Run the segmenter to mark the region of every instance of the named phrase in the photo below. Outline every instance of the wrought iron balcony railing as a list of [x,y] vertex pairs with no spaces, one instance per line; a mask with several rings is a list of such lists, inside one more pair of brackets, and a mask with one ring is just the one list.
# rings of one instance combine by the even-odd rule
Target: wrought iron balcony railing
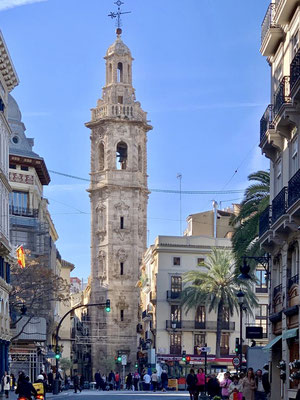
[[181,346],[179,345],[171,345],[170,348],[170,354],[175,355],[181,355],[182,351],[181,353]]
[[299,283],[299,274],[296,274],[296,275],[288,279],[288,289],[290,289],[294,284],[298,285]]
[[273,293],[273,298],[275,298],[278,294],[282,292],[282,284],[279,285],[278,284],[275,288],[274,286]]
[[178,321],[166,320],[166,329],[182,329],[182,321]]
[[34,209],[18,207],[10,205],[9,208],[10,215],[20,216],[25,217],[32,217],[37,218],[38,216],[38,209]]
[[291,63],[290,68],[290,90],[292,91],[294,87],[298,81],[300,76],[300,49],[299,49]]
[[260,216],[259,223],[259,236],[261,237],[265,232],[269,230],[271,223],[271,206],[268,206],[262,213]]
[[[217,329],[217,321],[196,321],[190,320],[176,321],[166,320],[166,329],[183,329],[192,330],[196,329],[205,330],[211,330],[216,331]],[[235,329],[235,322],[227,321],[223,321],[221,329],[223,330],[227,330],[234,331]]]
[[292,178],[289,180],[288,187],[288,207],[291,207],[296,201],[300,199],[300,170],[298,170],[296,174],[294,174]]
[[286,213],[287,205],[287,187],[283,187],[283,188],[272,201],[272,224],[274,224],[280,217]]
[[274,116],[276,117],[280,110],[283,105],[291,102],[290,91],[290,76],[285,76],[280,83],[274,95]]
[[264,140],[266,136],[266,133],[268,129],[274,129],[273,116],[273,105],[271,104],[269,105],[268,105],[260,121],[260,142],[261,144]]
[[179,300],[181,295],[181,291],[176,291],[168,290],[167,293],[167,300]]
[[266,36],[270,28],[276,28],[280,27],[279,25],[275,23],[275,16],[276,8],[276,4],[272,3],[271,3],[268,8],[261,26],[261,44],[263,43]]

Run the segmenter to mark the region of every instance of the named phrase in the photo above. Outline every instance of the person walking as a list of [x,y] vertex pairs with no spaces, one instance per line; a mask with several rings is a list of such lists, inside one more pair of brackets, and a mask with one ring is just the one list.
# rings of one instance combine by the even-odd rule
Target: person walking
[[115,373],[115,380],[116,386],[116,390],[120,390],[120,375],[118,371]]
[[138,371],[135,371],[134,375],[133,376],[133,380],[134,390],[137,391],[138,391],[138,384],[140,379],[140,375]]
[[127,376],[126,383],[126,389],[128,390],[132,390],[133,379],[132,378],[132,374],[129,372]]
[[97,370],[97,371],[94,376],[94,378],[96,383],[95,387],[97,391],[98,390],[101,388],[101,379],[102,381],[101,375],[99,370]]
[[197,378],[195,374],[194,369],[190,369],[189,375],[188,373],[186,380],[187,388],[187,389],[189,392],[190,396],[190,400],[194,400],[195,399],[194,395],[195,397],[196,390]]
[[228,400],[229,398],[229,387],[232,382],[230,378],[230,375],[227,371],[224,375],[224,379],[221,381],[220,386],[222,388],[221,391],[222,399],[224,400]]
[[267,396],[270,391],[270,385],[268,379],[268,375],[267,373],[263,374],[261,369],[256,370],[255,381],[256,388],[255,393],[255,400],[266,400]]
[[80,375],[79,383],[81,391],[80,389],[81,392],[84,388],[84,376],[82,375]]
[[247,372],[246,378],[245,376],[242,381],[243,396],[245,399],[246,400],[254,400],[255,396],[255,388],[256,390],[255,378],[252,367],[251,369],[250,367]]
[[79,383],[79,378],[77,374],[76,372],[73,378],[74,389],[74,393],[77,393],[78,389],[81,393],[81,389],[79,385],[80,381]]
[[4,391],[5,395],[5,398],[9,398],[10,384],[10,377],[6,370],[1,380],[2,387]]
[[157,370],[154,370],[151,376],[151,380],[153,388],[153,392],[156,392],[158,387],[158,379]]
[[210,378],[207,383],[207,389],[208,395],[212,398],[216,396],[220,396],[221,392],[220,384],[215,374],[212,374]]
[[166,371],[164,370],[162,370],[161,377],[162,391],[165,392],[166,392],[168,385],[168,375]]
[[199,368],[196,375],[197,379],[196,387],[195,400],[197,400],[199,396],[200,393],[204,393],[205,389],[205,374],[203,369],[201,368]]
[[115,375],[113,371],[111,370],[109,374],[108,379],[109,389],[112,390],[114,389],[115,381]]
[[230,400],[242,400],[243,395],[242,394],[242,389],[243,391],[242,385],[239,381],[239,377],[236,375],[235,375],[232,380],[232,382],[229,387],[229,390]]
[[143,381],[144,385],[143,386],[145,391],[149,391],[150,390],[150,386],[151,378],[149,374],[147,373],[149,372],[146,372],[143,377]]

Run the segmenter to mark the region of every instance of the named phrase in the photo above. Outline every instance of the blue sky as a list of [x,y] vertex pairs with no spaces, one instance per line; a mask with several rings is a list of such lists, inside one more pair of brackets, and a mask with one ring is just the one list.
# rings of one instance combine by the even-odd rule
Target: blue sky
[[[238,0],[127,0],[122,8],[133,12],[123,18],[123,40],[130,48],[135,59],[133,67],[133,82],[136,93],[154,128],[148,135],[148,162],[149,188],[178,189],[177,172],[182,173],[182,190],[203,190],[242,189],[246,187],[248,173],[268,166],[258,147],[260,119],[269,101],[269,66],[259,52],[260,42],[260,26],[269,2],[265,0],[252,0],[251,3]],[[0,0],[0,13],[1,27],[21,83],[13,93],[21,109],[28,137],[35,137],[35,151],[43,156],[49,169],[89,179],[90,157],[89,131],[84,125],[90,118],[90,108],[95,106],[105,79],[104,55],[109,45],[115,40],[115,23],[106,15],[116,8],[112,0],[47,0],[39,2],[20,0]],[[86,182],[74,180],[51,174],[51,182],[44,195],[49,199],[51,213],[59,235],[58,247],[63,257],[77,266],[73,274],[87,279],[90,269],[90,208]],[[180,234],[179,209],[179,195],[152,193],[149,200],[148,215],[149,243],[158,235],[176,235]],[[185,217],[189,214],[211,209],[212,200],[222,201],[222,207],[229,206],[232,199],[237,203],[242,195],[183,195],[182,200],[182,228],[185,229]]]

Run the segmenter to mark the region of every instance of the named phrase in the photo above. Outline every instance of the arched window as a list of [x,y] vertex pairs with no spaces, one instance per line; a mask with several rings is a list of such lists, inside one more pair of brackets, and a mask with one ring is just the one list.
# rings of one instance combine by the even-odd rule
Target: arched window
[[131,68],[129,64],[128,67],[128,83],[131,83]]
[[119,142],[117,145],[116,152],[116,166],[118,170],[125,170],[127,166],[127,156],[128,158],[127,149],[127,144],[123,142]]
[[112,81],[112,65],[110,62],[109,67],[109,73],[108,82],[111,83]]
[[101,142],[99,145],[99,169],[100,171],[104,170],[104,144]]
[[141,173],[142,171],[142,152],[140,144],[138,147],[138,169]]
[[123,65],[120,61],[117,66],[117,82],[123,82]]

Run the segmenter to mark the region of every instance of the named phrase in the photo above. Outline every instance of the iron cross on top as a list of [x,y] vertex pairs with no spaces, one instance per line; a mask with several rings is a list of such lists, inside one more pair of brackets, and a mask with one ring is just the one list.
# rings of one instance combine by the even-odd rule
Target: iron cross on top
[[111,13],[107,15],[112,18],[112,19],[117,18],[116,25],[118,29],[120,29],[122,24],[121,17],[121,15],[131,13],[131,11],[129,12],[123,12],[121,11],[121,7],[124,3],[120,0],[118,0],[113,4],[116,4],[118,8],[117,12],[109,12]]

